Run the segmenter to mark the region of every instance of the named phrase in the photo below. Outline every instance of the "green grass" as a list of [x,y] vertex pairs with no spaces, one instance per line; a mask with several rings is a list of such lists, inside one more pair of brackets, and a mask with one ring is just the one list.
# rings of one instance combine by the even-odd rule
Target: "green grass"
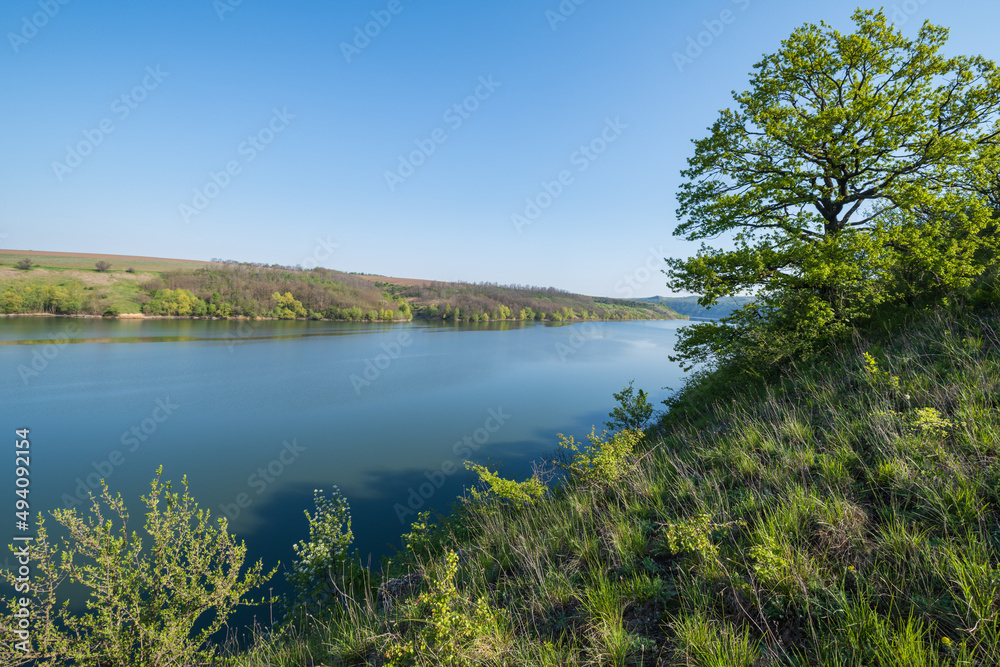
[[[139,313],[145,292],[140,285],[150,277],[158,275],[154,273],[138,273],[134,275],[123,272],[111,271],[103,274],[93,273],[70,268],[50,269],[39,267],[28,271],[9,271],[0,273],[0,296],[10,288],[17,292],[25,286],[42,287],[61,287],[78,296],[82,307],[80,312],[92,314],[101,314],[110,309],[116,309],[121,313]],[[97,281],[108,281],[108,284],[91,284]]]
[[13,267],[20,259],[27,257],[40,268],[93,270],[97,261],[104,260],[110,262],[112,271],[123,271],[132,266],[136,271],[149,272],[191,270],[214,265],[209,262],[193,260],[180,260],[161,258],[121,257],[96,255],[92,257],[71,256],[67,257],[42,254],[26,254],[22,251],[4,249],[0,249],[0,266]]
[[[465,617],[447,621],[466,630],[451,636],[447,650],[433,641],[442,618],[419,595],[403,599],[389,611],[381,610],[373,587],[359,586],[324,621],[306,619],[259,642],[255,650],[232,660],[241,667],[381,664],[394,646],[414,647],[395,664],[528,665],[686,665],[706,667],[779,665],[986,666],[1000,664],[1000,341],[994,317],[936,314],[892,337],[857,342],[821,364],[793,371],[778,383],[763,384],[714,403],[681,406],[629,457],[627,472],[613,481],[573,476],[531,506],[487,497],[464,502],[446,522],[416,529],[389,572],[422,571],[421,592],[449,590],[448,609]],[[459,552],[452,590],[445,557]]]

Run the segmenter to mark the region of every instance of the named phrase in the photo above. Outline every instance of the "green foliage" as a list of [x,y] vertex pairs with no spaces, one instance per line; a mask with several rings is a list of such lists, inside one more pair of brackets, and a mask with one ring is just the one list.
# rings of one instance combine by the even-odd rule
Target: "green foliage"
[[440,541],[439,531],[440,525],[431,520],[430,511],[419,512],[416,520],[411,523],[410,532],[402,534],[402,540],[406,550],[414,555],[425,555],[434,545]]
[[[218,650],[208,639],[224,626],[231,612],[243,602],[248,592],[266,582],[274,573],[265,574],[259,561],[242,572],[247,547],[230,535],[225,518],[212,523],[209,511],[199,509],[183,479],[183,492],[173,492],[169,482],[161,482],[159,470],[148,495],[142,498],[145,508],[144,537],[137,531],[129,532],[129,514],[120,495],[113,495],[103,482],[101,496],[93,499],[90,516],[82,516],[74,509],[52,511],[52,516],[69,534],[59,546],[49,534],[42,515],[38,515],[36,539],[30,546],[34,592],[31,649],[27,652],[15,651],[7,639],[0,647],[0,663],[7,665],[30,664],[46,665],[83,664],[146,667],[204,663],[215,658]],[[62,583],[79,584],[86,592],[86,611],[79,614],[60,604],[57,595]],[[0,621],[5,638],[11,637],[13,616],[5,616]],[[4,578],[13,585],[17,574],[4,571]]]
[[648,400],[648,394],[640,388],[636,394],[632,386],[635,381],[630,381],[629,385],[613,395],[618,404],[609,414],[612,420],[604,424],[613,431],[627,429],[642,430],[652,417],[653,407]]
[[533,476],[522,482],[505,479],[483,466],[466,461],[466,468],[472,470],[477,473],[480,484],[484,487],[483,492],[473,488],[471,492],[474,499],[481,500],[492,497],[503,501],[531,505],[546,494],[547,488],[540,480]]
[[143,313],[151,315],[174,316],[194,316],[207,315],[208,307],[205,301],[199,298],[187,289],[161,289],[154,292],[151,300],[143,305]]
[[420,317],[475,321],[477,314],[480,321],[499,320],[544,321],[572,321],[603,317],[607,319],[667,319],[677,316],[671,311],[653,304],[629,300],[596,298],[562,291],[557,289],[515,285],[500,285],[493,283],[435,283],[401,288],[399,293],[422,308],[418,312]]
[[681,331],[676,358],[690,363],[739,361],[752,368],[769,368],[789,359],[806,358],[823,351],[882,309],[942,304],[956,291],[966,290],[996,257],[998,238],[984,179],[994,169],[999,139],[994,124],[1000,100],[1000,76],[994,63],[980,57],[944,57],[947,29],[925,24],[915,39],[907,39],[878,11],[855,12],[856,33],[842,34],[824,23],[797,28],[776,54],[766,56],[755,67],[749,91],[733,95],[737,108],[722,111],[708,138],[697,141],[679,196],[678,216],[686,219],[673,232],[693,241],[733,233],[734,250],[720,250],[704,246],[694,258],[670,260],[670,286],[701,294],[700,304],[710,306],[721,297],[753,293],[756,301],[716,323],[695,324]]
[[271,299],[275,304],[274,308],[269,312],[270,317],[275,317],[279,319],[286,319],[305,318],[308,314],[302,303],[294,298],[291,292],[286,292],[282,294],[275,292],[271,295]]
[[954,424],[948,419],[942,416],[940,412],[935,408],[931,407],[924,407],[914,409],[911,422],[914,429],[923,435],[941,437],[946,436],[954,428]]
[[459,559],[457,553],[449,552],[446,556],[444,570],[440,576],[431,580],[430,589],[417,599],[417,606],[427,609],[428,619],[404,641],[397,639],[385,650],[390,665],[397,667],[416,665],[440,665],[455,667],[467,665],[466,651],[480,639],[493,633],[502,622],[501,614],[491,606],[488,598],[482,596],[473,603],[467,600],[459,591],[455,582]]
[[573,436],[566,437],[562,434],[558,434],[562,460],[560,464],[572,477],[585,484],[610,485],[622,478],[635,465],[635,450],[644,437],[644,432],[636,429],[628,429],[620,431],[607,438],[607,431],[598,436],[593,428],[591,432],[586,438],[591,443],[583,447],[575,441]]
[[68,281],[60,285],[33,284],[26,281],[19,281],[10,285],[0,296],[0,311],[7,313],[32,313],[37,312],[69,315],[81,312],[88,305],[84,285],[77,281]]
[[327,498],[321,490],[314,490],[315,513],[304,511],[309,524],[309,538],[292,546],[296,555],[290,572],[286,575],[296,594],[296,602],[316,614],[317,605],[320,611],[338,597],[338,581],[342,580],[342,574],[353,538],[349,505],[335,485]]
[[899,377],[890,374],[880,368],[876,359],[867,350],[863,355],[863,364],[865,372],[865,378],[868,384],[877,389],[888,389],[896,391],[900,390]]

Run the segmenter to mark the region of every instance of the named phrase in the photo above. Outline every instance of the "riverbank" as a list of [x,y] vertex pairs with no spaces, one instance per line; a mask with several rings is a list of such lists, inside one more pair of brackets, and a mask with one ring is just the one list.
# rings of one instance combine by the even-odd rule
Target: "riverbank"
[[[115,315],[36,313],[0,313],[0,318],[30,317],[123,320],[189,320],[234,321],[240,322],[251,321],[296,321],[351,322],[356,320],[318,318],[298,318],[252,317],[238,316],[225,318],[219,317],[180,315],[148,315],[141,313],[122,313]],[[422,322],[433,323],[442,318],[411,318],[404,319],[382,320],[362,320],[373,323],[403,323]],[[560,320],[561,323],[567,324],[583,322],[609,322],[621,320],[594,318],[585,319]],[[637,318],[630,321],[658,321],[666,319],[681,320],[691,320],[688,316],[680,315],[675,318],[650,318],[646,320]],[[523,322],[523,320],[511,318],[506,319],[481,320],[480,323],[499,322]]]

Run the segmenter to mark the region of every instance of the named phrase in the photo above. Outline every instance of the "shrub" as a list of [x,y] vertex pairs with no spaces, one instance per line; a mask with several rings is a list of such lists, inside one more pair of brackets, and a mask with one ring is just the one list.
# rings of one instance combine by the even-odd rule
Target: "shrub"
[[472,490],[473,499],[484,499],[491,495],[501,500],[522,504],[533,504],[546,493],[546,487],[537,477],[532,477],[522,482],[501,478],[498,474],[491,472],[488,468],[466,461],[466,468],[476,472],[480,482],[484,487],[485,491]]
[[96,262],[95,267],[98,272],[106,272],[110,270],[111,264],[106,261],[103,260]]
[[[229,533],[225,517],[212,524],[209,511],[199,509],[183,479],[183,493],[172,492],[170,482],[161,482],[162,468],[152,482],[150,493],[142,498],[145,508],[144,540],[136,530],[128,531],[129,514],[119,493],[113,496],[103,481],[100,498],[94,498],[90,517],[81,516],[75,509],[57,509],[51,515],[69,534],[58,547],[48,533],[43,515],[38,514],[36,538],[29,548],[35,604],[32,610],[33,631],[27,652],[17,651],[8,640],[0,646],[0,664],[62,665],[67,663],[146,667],[186,664],[205,664],[217,656],[208,639],[225,625],[229,616],[250,590],[266,582],[275,572],[265,574],[260,560],[241,573],[247,548]],[[87,589],[86,613],[78,614],[57,603],[58,588],[67,581]],[[12,614],[0,619],[0,634],[11,638],[16,621]],[[3,577],[13,585],[17,574],[5,570]]]
[[136,269],[135,268],[130,266],[126,270],[127,273],[136,273]]
[[610,430],[635,429],[642,429],[652,417],[653,407],[648,400],[648,394],[640,388],[635,395],[632,385],[634,381],[630,381],[629,385],[613,395],[619,405],[610,412],[611,421],[604,423]]
[[573,477],[585,483],[611,484],[617,481],[631,469],[635,463],[634,450],[644,436],[643,431],[630,429],[623,430],[613,435],[610,439],[606,438],[607,430],[597,437],[593,429],[586,439],[591,443],[582,449],[572,436],[567,437],[562,434],[557,434],[560,439],[559,447],[562,460],[560,466]]
[[424,624],[418,624],[412,640],[405,643],[394,641],[385,652],[390,664],[395,667],[417,664],[430,664],[457,667],[469,664],[464,650],[479,639],[496,631],[502,620],[500,613],[493,609],[486,597],[480,597],[473,605],[458,590],[455,580],[458,569],[458,554],[449,551],[446,558],[443,576],[432,580],[430,590],[417,598],[417,605],[429,611],[429,617]]
[[16,268],[22,270],[29,270],[32,268],[33,264],[32,260],[29,258],[23,258],[16,263]]
[[304,513],[309,523],[309,539],[293,545],[296,556],[290,572],[286,575],[296,594],[297,604],[311,608],[311,600],[322,602],[328,601],[338,590],[337,582],[345,564],[353,538],[349,505],[335,485],[329,497],[324,496],[322,490],[314,490],[315,512],[311,515],[307,509]]

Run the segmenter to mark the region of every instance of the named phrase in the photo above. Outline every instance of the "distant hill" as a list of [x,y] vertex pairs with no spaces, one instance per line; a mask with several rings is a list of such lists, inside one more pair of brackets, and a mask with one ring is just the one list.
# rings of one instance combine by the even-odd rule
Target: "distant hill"
[[753,301],[752,297],[741,296],[727,297],[720,298],[717,304],[710,309],[706,309],[698,304],[699,297],[695,296],[679,297],[672,297],[656,296],[634,300],[654,304],[663,305],[680,314],[690,317],[718,319],[727,316],[736,310],[740,309],[746,304]]
[[462,283],[390,278],[374,280],[392,296],[405,299],[413,306],[415,317],[432,318],[446,317],[446,313],[460,312],[463,318],[476,321],[494,319],[502,313],[501,319],[530,319],[549,321],[588,319],[684,319],[678,313],[660,304],[621,299],[593,297],[568,292],[554,288],[522,285],[501,285],[494,283]]
[[210,262],[119,255],[13,250],[0,250],[0,314],[117,315],[142,314],[156,316],[301,318],[356,321],[406,321],[414,318],[461,321],[527,320],[557,322],[595,319],[620,320],[677,319],[683,316],[658,303],[584,296],[552,288],[486,283],[448,283],[425,280],[352,274],[326,269],[214,259]]

